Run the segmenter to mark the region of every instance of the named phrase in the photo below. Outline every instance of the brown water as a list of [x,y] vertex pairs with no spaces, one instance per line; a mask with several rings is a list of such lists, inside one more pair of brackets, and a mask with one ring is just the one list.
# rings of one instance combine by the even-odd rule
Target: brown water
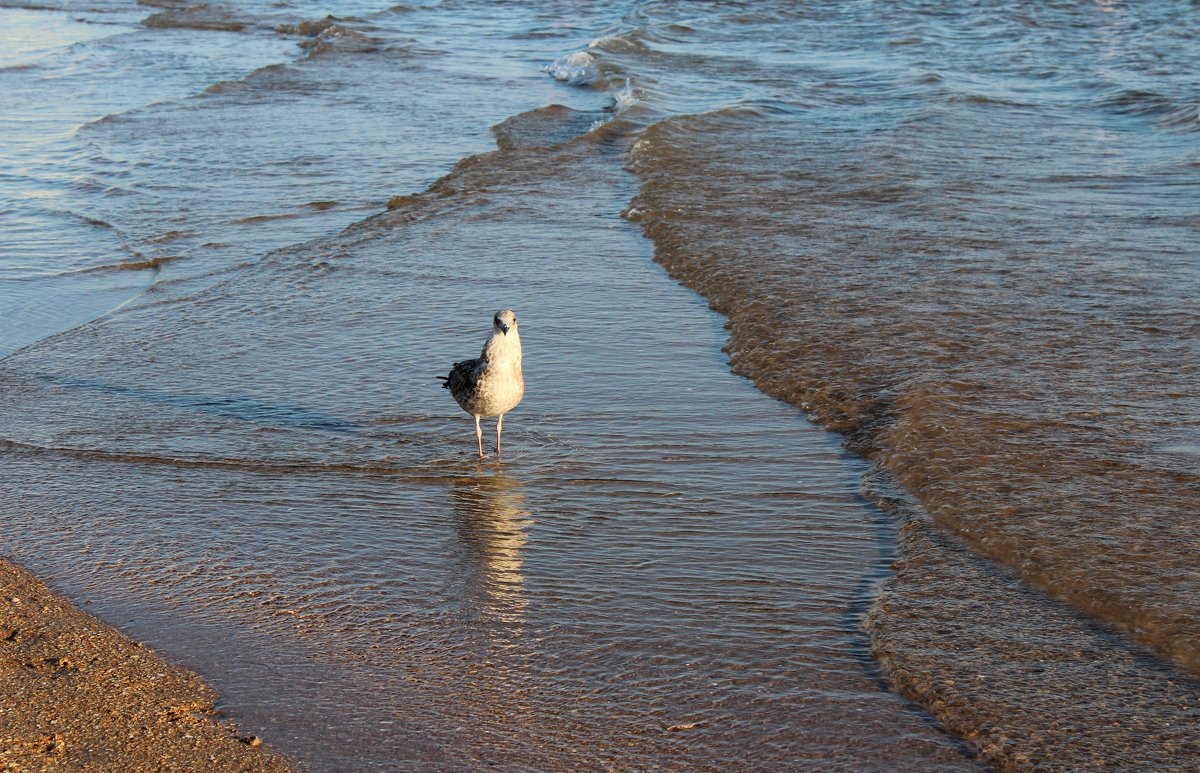
[[[732,367],[769,393],[803,408],[911,492],[936,524],[1016,573],[978,568],[956,540],[913,534],[902,545],[907,564],[872,618],[876,649],[896,684],[967,735],[1018,736],[986,750],[997,765],[1191,769],[1197,765],[1195,672],[1200,671],[1200,473],[1200,336],[1195,88],[1190,65],[1198,30],[1194,14],[1176,15],[1165,6],[1096,3],[990,13],[962,5],[922,4],[873,12],[831,6],[742,14],[714,8],[682,25],[659,18],[636,32],[596,43],[631,69],[646,61],[664,92],[675,86],[670,73],[730,67],[747,82],[780,87],[651,125],[636,144],[629,163],[643,184],[628,213],[657,244],[656,258],[730,318]],[[1075,622],[1072,610],[1022,588],[1018,578],[1113,625],[1193,672],[1193,678],[1164,666],[1104,629]],[[734,57],[696,64],[690,44],[719,30]],[[744,56],[751,39],[760,41],[757,59]],[[934,640],[936,653],[915,649]]]
[[[1102,617],[1126,626],[1191,668],[1200,669],[1196,515],[1200,482],[1188,444],[1196,429],[1196,287],[1184,259],[1146,255],[1141,243],[1122,249],[1115,233],[1101,257],[1096,254],[1105,226],[1120,215],[1097,207],[1090,227],[1083,212],[1067,213],[1082,224],[1053,232],[1083,244],[1053,241],[1043,213],[998,202],[963,211],[931,192],[907,202],[909,186],[945,190],[935,171],[873,181],[891,150],[880,147],[881,158],[864,160],[862,147],[832,169],[801,162],[781,170],[778,159],[812,151],[807,135],[789,147],[786,129],[775,122],[719,115],[663,123],[648,132],[633,165],[648,181],[634,207],[647,232],[661,244],[660,259],[731,317],[733,367],[776,396],[808,409],[821,424],[848,433],[851,445],[896,475],[940,523],[969,539],[978,550],[1018,569],[1026,579]],[[884,198],[849,211],[839,196]],[[812,202],[802,208],[777,208],[778,201]],[[718,162],[710,162],[713,143],[726,147]],[[1003,196],[982,186],[966,196]],[[752,189],[743,183],[750,167],[758,177]],[[986,244],[974,244],[984,229],[993,235]]]
[[[727,6],[668,2],[554,7],[448,2],[408,8],[317,6],[73,7],[70,14],[8,10],[9,28],[45,31],[0,72],[24,111],[3,124],[20,171],[2,180],[10,252],[0,266],[9,330],[0,371],[0,453],[5,469],[1,550],[111,622],[204,674],[238,720],[316,769],[635,769],[978,770],[965,746],[886,685],[910,697],[1000,769],[1192,770],[1197,764],[1197,481],[1195,157],[1190,69],[1195,23],[1162,4],[990,8],[932,3]],[[474,460],[473,428],[433,378],[480,347],[494,309],[517,308],[525,344],[526,400],[506,423],[504,462]],[[872,464],[851,459],[802,409]],[[725,321],[651,261],[705,296]]]

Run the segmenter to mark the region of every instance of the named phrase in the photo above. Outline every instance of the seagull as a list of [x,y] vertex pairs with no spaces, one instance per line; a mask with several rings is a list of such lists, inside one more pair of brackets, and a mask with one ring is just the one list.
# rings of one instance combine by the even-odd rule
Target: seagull
[[500,456],[502,416],[517,406],[523,397],[524,385],[521,367],[521,347],[515,311],[505,308],[494,315],[492,332],[485,342],[479,358],[455,362],[448,376],[438,377],[464,411],[474,416],[480,458],[484,457],[480,419],[497,415],[497,456]]

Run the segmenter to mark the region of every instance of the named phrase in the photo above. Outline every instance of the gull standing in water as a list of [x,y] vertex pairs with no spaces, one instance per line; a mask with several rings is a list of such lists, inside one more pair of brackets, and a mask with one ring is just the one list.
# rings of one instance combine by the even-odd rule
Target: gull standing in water
[[505,309],[494,314],[492,331],[485,342],[479,358],[455,362],[448,376],[439,377],[463,410],[474,416],[480,458],[484,457],[480,421],[482,417],[497,416],[497,456],[500,456],[502,416],[517,406],[523,397],[524,385],[521,367],[521,347],[515,311]]

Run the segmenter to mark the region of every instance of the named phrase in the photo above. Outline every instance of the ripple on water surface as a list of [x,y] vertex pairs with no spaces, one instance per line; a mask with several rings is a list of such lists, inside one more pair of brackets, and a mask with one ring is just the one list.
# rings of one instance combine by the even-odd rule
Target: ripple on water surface
[[[692,63],[676,32],[644,35],[646,50],[614,51],[624,70],[685,88],[661,98],[696,114],[670,116],[644,131],[630,158],[642,188],[629,213],[656,242],[659,262],[729,316],[732,366],[769,393],[804,408],[908,488],[946,534],[928,533],[921,516],[911,516],[902,543],[902,570],[873,616],[875,643],[893,682],[976,742],[999,767],[1187,770],[1196,767],[1200,616],[1195,519],[1200,483],[1191,446],[1200,409],[1196,391],[1200,313],[1194,202],[1180,192],[1196,187],[1195,138],[1185,123],[1193,102],[1197,20],[1152,3],[1010,6],[1003,12],[955,3],[797,6],[807,23],[784,25],[717,7],[688,25],[724,34],[724,57],[694,65],[707,74],[738,69],[737,83],[757,98],[734,103],[686,76]],[[1133,639],[1150,644],[1179,668],[1149,656]],[[750,56],[765,45],[776,57]]]
[[[611,137],[547,147],[526,141],[466,165],[432,191],[334,237],[283,250],[180,303],[149,302],[10,359],[4,368],[6,465],[22,482],[8,498],[23,536],[2,546],[102,612],[210,676],[236,716],[307,761],[335,769],[495,763],[542,769],[590,767],[893,769],[899,759],[928,770],[974,768],[962,750],[874,680],[857,622],[889,559],[889,531],[856,494],[856,470],[837,449],[836,440],[730,374],[719,351],[720,321],[648,263],[647,246],[616,216],[632,192]],[[505,462],[473,459],[473,427],[434,380],[455,359],[475,355],[497,306],[517,308],[525,347],[526,399],[506,421]]]

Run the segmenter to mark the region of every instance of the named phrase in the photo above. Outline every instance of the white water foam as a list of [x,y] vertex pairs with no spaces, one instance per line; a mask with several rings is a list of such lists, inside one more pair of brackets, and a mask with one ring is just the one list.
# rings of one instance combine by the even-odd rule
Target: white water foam
[[626,78],[625,82],[622,88],[612,95],[612,109],[615,115],[619,115],[640,102],[638,91],[634,88],[630,79]]
[[599,71],[597,65],[597,58],[592,54],[586,51],[580,51],[559,57],[550,65],[543,69],[553,77],[571,85],[587,85],[595,82],[599,77]]

